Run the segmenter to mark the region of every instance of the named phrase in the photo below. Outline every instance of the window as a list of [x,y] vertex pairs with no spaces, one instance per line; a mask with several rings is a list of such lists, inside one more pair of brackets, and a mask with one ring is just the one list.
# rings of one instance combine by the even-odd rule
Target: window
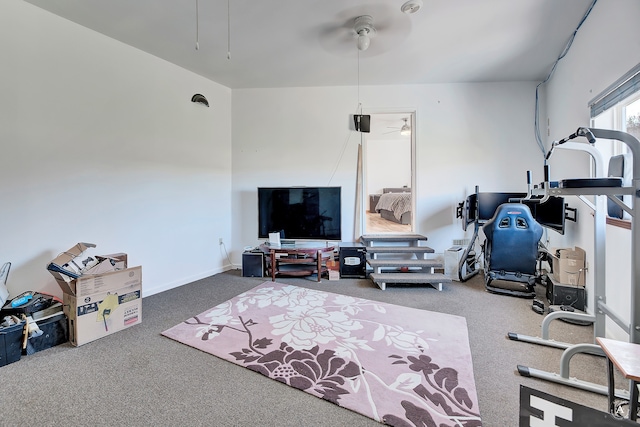
[[[589,104],[591,115],[591,127],[595,128],[619,130],[627,132],[640,140],[640,63],[632,69],[597,96]],[[597,140],[596,147],[601,153],[606,167],[613,156],[625,157],[622,176],[623,180],[623,185],[628,186],[631,182],[631,164],[633,160],[627,145],[619,141],[607,141]],[[609,217],[607,222],[629,228],[631,224],[627,221],[613,221]],[[625,195],[624,201],[629,206],[629,197]],[[628,214],[624,213],[623,219],[628,219]],[[614,202],[608,201],[610,205]],[[608,214],[612,215],[610,210]]]
[[[589,102],[592,127],[625,131],[640,139],[640,63],[624,75]],[[618,141],[615,146],[611,148],[611,153],[606,149],[602,150],[606,159],[612,155],[626,153],[626,145]]]
[[[623,99],[616,104],[591,119],[591,126],[597,128],[619,130],[626,132],[640,139],[640,91],[627,98]],[[599,141],[597,147],[602,153],[606,161],[609,157],[619,154],[624,154],[628,152],[628,147],[620,141],[612,141],[612,144],[608,146]]]
[[623,125],[622,130],[632,135],[640,140],[640,95],[636,95],[634,99],[624,106],[622,115],[623,119]]

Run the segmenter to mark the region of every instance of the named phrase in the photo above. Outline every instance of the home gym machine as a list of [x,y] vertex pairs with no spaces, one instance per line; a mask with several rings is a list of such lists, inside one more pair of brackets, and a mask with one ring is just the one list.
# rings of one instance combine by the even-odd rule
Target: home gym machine
[[[508,339],[564,349],[560,361],[560,374],[552,373],[520,365],[516,368],[522,376],[533,377],[605,395],[608,393],[608,387],[570,377],[569,363],[572,357],[580,353],[604,356],[602,348],[595,343],[597,337],[605,337],[605,320],[609,318],[624,330],[629,336],[629,343],[640,344],[640,228],[636,223],[640,213],[640,142],[633,136],[624,132],[604,129],[588,128],[579,128],[575,133],[559,141],[553,143],[547,155],[547,160],[554,149],[559,148],[584,151],[591,155],[595,163],[596,171],[596,178],[586,179],[569,179],[554,183],[550,182],[547,169],[545,166],[545,181],[542,189],[533,191],[543,196],[577,196],[594,211],[594,261],[592,266],[594,275],[594,314],[558,311],[547,314],[542,323],[542,338],[534,337],[508,332]],[[605,268],[605,253],[606,203],[607,198],[631,216],[631,277],[629,322],[628,323],[607,304],[606,297]],[[622,178],[608,178],[604,176],[602,159],[598,151],[593,146],[597,138],[621,141],[629,147],[633,157],[631,186],[623,186]],[[549,339],[549,325],[555,319],[570,319],[580,321],[594,322],[594,343],[570,344]],[[615,394],[618,398],[629,399],[628,391],[616,389]],[[579,137],[587,139],[590,145],[568,141]],[[618,196],[631,196],[631,206],[624,203]],[[594,195],[594,203],[584,197]]]

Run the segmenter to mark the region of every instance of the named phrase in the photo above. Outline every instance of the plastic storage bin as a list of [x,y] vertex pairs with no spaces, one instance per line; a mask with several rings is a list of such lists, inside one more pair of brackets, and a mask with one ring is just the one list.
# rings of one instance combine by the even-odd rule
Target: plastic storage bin
[[29,338],[26,350],[23,354],[30,354],[56,346],[68,342],[68,321],[66,316],[61,311],[60,314],[51,317],[44,320],[39,320],[36,322],[38,326],[43,333],[39,336]]
[[0,327],[0,367],[17,361],[21,359],[24,327],[24,321],[8,327]]

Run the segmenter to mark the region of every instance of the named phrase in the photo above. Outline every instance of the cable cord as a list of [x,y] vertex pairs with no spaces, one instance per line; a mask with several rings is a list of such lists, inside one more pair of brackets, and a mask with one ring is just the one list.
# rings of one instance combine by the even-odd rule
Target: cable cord
[[[544,156],[545,152],[544,144],[541,137],[539,127],[539,87],[549,81],[553,74],[560,60],[564,58],[568,53],[578,31],[586,20],[598,0],[593,0],[591,4],[575,29],[562,52],[555,61],[549,73],[545,79],[536,86],[535,95],[535,118],[534,123],[536,141]],[[546,158],[545,163],[546,165]]]
[[[349,142],[353,133],[353,132],[350,131],[342,147],[342,149],[338,157],[335,165],[333,170],[331,174],[327,185],[331,185],[331,183],[334,177],[341,162]],[[356,113],[357,115],[360,110],[361,112],[361,104],[358,104],[358,106],[356,109]],[[362,138],[362,132],[361,134],[361,140]]]
[[[336,173],[340,163],[343,157],[353,132],[349,132],[347,138],[346,138],[341,151],[338,157],[333,170],[331,174],[327,185],[330,185]],[[360,52],[358,49],[357,54],[357,97],[358,103],[355,114],[362,114],[362,105],[360,101]],[[360,143],[362,143],[363,137],[362,133],[360,133]]]
[[227,9],[227,18],[228,22],[227,29],[228,35],[227,33],[228,39],[228,44],[227,59],[231,60],[231,39],[230,18],[230,0],[228,0]]
[[195,49],[198,50],[199,50],[199,7],[198,0],[196,0],[196,40]]
[[358,49],[357,56],[357,95],[358,105],[361,106],[360,99],[360,54]]
[[[224,250],[226,257],[227,261],[231,267],[233,264],[229,256],[229,254],[224,243],[219,244],[221,245]],[[236,270],[240,269],[236,267]]]

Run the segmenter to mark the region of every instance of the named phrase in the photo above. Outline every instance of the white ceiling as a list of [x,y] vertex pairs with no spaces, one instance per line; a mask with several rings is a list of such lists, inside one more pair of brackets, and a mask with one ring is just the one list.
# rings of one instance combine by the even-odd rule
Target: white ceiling
[[[230,88],[255,88],[356,85],[387,85],[460,82],[543,81],[593,0],[423,0],[424,4],[417,14],[407,15],[399,10],[406,0],[25,0],[29,3],[185,68]],[[372,15],[377,34],[367,51],[358,53],[353,25],[355,17],[366,14]],[[196,1],[199,17],[196,21]],[[229,44],[231,59],[227,58]]]

